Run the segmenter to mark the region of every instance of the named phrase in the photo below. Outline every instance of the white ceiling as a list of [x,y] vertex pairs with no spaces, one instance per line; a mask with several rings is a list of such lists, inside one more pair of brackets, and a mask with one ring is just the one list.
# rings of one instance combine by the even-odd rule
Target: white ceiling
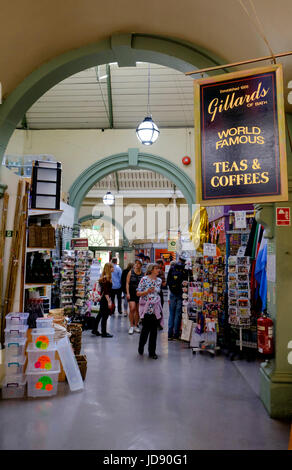
[[175,193],[175,197],[184,198],[183,194],[176,187],[171,181],[158,173],[144,170],[129,169],[116,172],[105,177],[96,183],[86,197],[89,198],[102,198],[106,192],[110,190],[113,194],[129,198],[147,198],[151,197],[160,198],[172,198]]
[[[148,63],[137,62],[136,67],[119,67],[115,63],[109,65],[111,85],[106,74],[106,65],[88,69],[76,74],[61,82],[46,93],[27,111],[26,116],[28,128],[33,129],[82,129],[111,128],[109,97],[108,89],[110,88],[112,97],[113,127],[118,129],[135,128],[143,120],[147,113],[148,89]],[[154,120],[160,128],[179,127],[193,127],[193,79],[186,76],[181,72],[160,65],[150,64],[150,109]]]

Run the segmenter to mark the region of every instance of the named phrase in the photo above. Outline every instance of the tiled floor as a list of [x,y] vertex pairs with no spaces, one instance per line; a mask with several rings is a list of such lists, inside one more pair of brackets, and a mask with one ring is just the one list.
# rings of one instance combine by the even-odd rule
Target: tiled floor
[[223,449],[288,449],[290,423],[270,419],[259,397],[258,378],[259,365],[255,362],[231,361],[223,355],[213,358],[203,354],[193,355],[187,344],[180,342],[168,342],[166,329],[158,333],[157,361],[148,358],[147,351],[142,358],[137,353],[139,334],[128,335],[128,319],[117,314],[109,320],[109,329],[115,336],[110,339],[92,336],[90,331],[83,332],[83,351],[88,357],[88,368],[84,391],[71,394],[67,383],[60,383],[58,395],[49,399],[4,400],[0,402],[0,449],[99,449],[103,450],[134,449],[156,450],[161,449]]

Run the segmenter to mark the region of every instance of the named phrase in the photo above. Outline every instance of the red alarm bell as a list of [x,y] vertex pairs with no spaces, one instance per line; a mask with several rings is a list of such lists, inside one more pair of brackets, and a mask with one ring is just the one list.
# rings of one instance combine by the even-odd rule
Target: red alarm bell
[[184,156],[182,159],[182,163],[185,165],[189,165],[191,162],[191,160],[189,156]]

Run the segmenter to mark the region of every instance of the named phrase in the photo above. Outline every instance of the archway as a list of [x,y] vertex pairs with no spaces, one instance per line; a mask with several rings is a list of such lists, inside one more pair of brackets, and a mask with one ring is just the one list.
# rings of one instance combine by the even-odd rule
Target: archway
[[[0,160],[2,158],[10,138],[17,125],[34,102],[55,85],[66,78],[87,68],[112,62],[118,62],[119,66],[135,66],[136,61],[145,61],[167,66],[183,72],[199,68],[223,64],[222,59],[202,48],[180,40],[145,34],[123,34],[112,36],[98,43],[72,50],[55,58],[33,72],[7,97],[1,106],[0,115]],[[212,72],[215,74],[220,72]]]
[[170,180],[180,189],[184,196],[190,209],[190,213],[192,213],[192,205],[195,204],[195,187],[192,181],[178,166],[162,157],[154,155],[139,152],[138,148],[129,149],[127,153],[121,153],[104,158],[98,161],[85,170],[81,174],[74,182],[71,186],[69,192],[69,204],[76,208],[75,216],[77,221],[79,212],[82,202],[86,195],[95,183],[107,175],[120,170],[131,168],[147,169],[161,174]]
[[90,214],[83,216],[78,219],[78,223],[81,224],[87,221],[96,219],[97,220],[104,220],[109,222],[119,231],[120,237],[121,238],[123,242],[123,246],[128,247],[129,245],[129,241],[125,234],[124,229],[114,218],[111,218],[105,214],[101,212],[100,215],[90,215]]

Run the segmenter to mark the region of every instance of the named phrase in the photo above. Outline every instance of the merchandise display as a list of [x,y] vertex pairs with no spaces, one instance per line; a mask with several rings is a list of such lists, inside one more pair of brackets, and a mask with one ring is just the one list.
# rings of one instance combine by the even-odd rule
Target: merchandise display
[[189,308],[190,316],[196,320],[196,327],[193,331],[202,337],[198,348],[193,348],[193,353],[197,350],[207,350],[210,352],[214,352],[220,348],[217,344],[219,331],[222,334],[223,323],[225,315],[225,261],[224,257],[208,257],[198,256],[193,258],[193,282],[189,282],[188,289]]
[[241,256],[230,256],[228,259],[228,320],[231,325],[250,326],[251,308],[250,299],[251,301],[250,292],[250,275],[249,277],[250,270],[249,257]]
[[61,299],[61,308],[63,308],[66,315],[71,315],[73,312],[74,287],[75,283],[74,282],[74,277],[75,257],[74,252],[65,250],[63,255],[61,273],[60,289]]
[[24,372],[24,368],[26,360],[25,351],[26,339],[28,327],[27,325],[28,313],[16,312],[7,313],[6,319],[5,338],[5,348],[6,352],[5,359],[5,369],[6,373],[2,385],[2,398],[4,399],[23,398],[25,394],[25,390],[27,378]]

